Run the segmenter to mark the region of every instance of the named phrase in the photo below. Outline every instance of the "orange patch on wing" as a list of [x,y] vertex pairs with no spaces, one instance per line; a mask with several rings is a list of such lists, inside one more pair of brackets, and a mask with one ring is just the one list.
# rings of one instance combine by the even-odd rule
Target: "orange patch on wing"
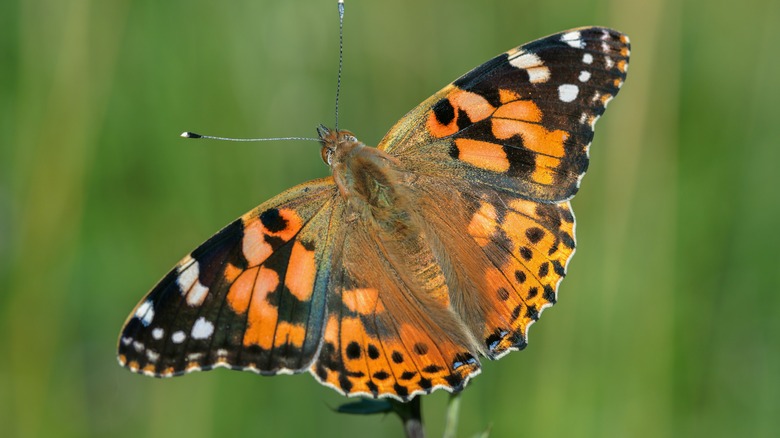
[[433,137],[440,138],[446,137],[455,133],[458,131],[457,122],[457,118],[453,118],[453,119],[449,124],[445,125],[439,122],[434,112],[431,112],[426,125],[427,129]]
[[279,209],[278,214],[281,222],[286,224],[285,228],[275,232],[270,231],[265,227],[260,219],[253,213],[244,216],[244,237],[242,243],[242,247],[244,255],[250,266],[256,266],[262,264],[270,255],[273,251],[273,247],[264,240],[266,235],[277,237],[285,241],[291,240],[299,232],[303,225],[303,222],[299,215],[293,209]]
[[261,221],[257,217],[245,222],[244,236],[242,243],[243,254],[247,261],[249,266],[256,266],[261,264],[270,256],[273,251],[272,246],[265,241],[264,237],[268,232],[263,226]]
[[[344,365],[344,373],[348,376],[352,386],[349,392],[363,392],[370,393],[371,389],[368,386],[368,381],[373,373],[368,364],[366,339],[369,337],[363,324],[360,318],[344,318],[341,323],[341,334],[340,345],[342,362]],[[359,348],[354,350],[356,344]]]
[[313,250],[307,250],[301,243],[296,241],[293,246],[288,264],[288,267],[285,280],[285,284],[291,293],[301,301],[306,301],[310,299],[313,291],[316,272],[316,267],[315,254]]
[[464,112],[472,123],[485,119],[491,116],[495,108],[483,97],[478,94],[453,87],[446,97],[449,104],[453,107],[454,114],[449,123],[445,125],[440,122],[435,112],[431,111],[428,118],[426,126],[428,131],[433,137],[440,138],[447,137],[459,131],[457,121],[461,112]]
[[535,168],[531,178],[538,183],[548,185],[553,183],[556,175],[555,168],[560,164],[560,159],[544,155],[537,155],[536,157]]
[[270,349],[273,344],[274,330],[277,324],[278,318],[278,309],[267,301],[267,295],[278,288],[279,282],[278,274],[273,270],[260,267],[254,287],[248,311],[248,325],[244,335],[243,342],[244,346],[257,345],[264,349]]
[[502,272],[495,268],[496,267],[492,267],[485,270],[484,277],[484,283],[489,290],[496,290],[501,287],[507,283],[506,279]]
[[478,94],[471,92],[458,89],[452,92],[448,97],[453,106],[461,111],[465,111],[472,123],[485,119],[491,115],[495,109],[485,98]]
[[282,346],[286,344],[290,344],[298,348],[302,348],[306,333],[304,325],[293,324],[285,321],[282,321],[277,324],[274,346]]
[[502,145],[494,143],[468,139],[456,139],[455,144],[458,149],[458,158],[461,160],[481,169],[497,172],[504,172],[509,169],[510,165],[507,155],[502,146]]
[[508,204],[509,208],[519,213],[521,213],[529,217],[537,217],[535,211],[537,204],[534,202],[529,201],[519,198],[511,200]]
[[427,365],[436,365],[441,368],[425,373],[425,377],[429,378],[445,374],[449,371],[448,362],[441,354],[452,346],[451,342],[438,340],[435,342],[431,339],[430,335],[421,328],[409,323],[402,323],[399,328],[399,335],[406,345],[411,357],[420,369],[426,368]]
[[285,241],[291,240],[299,232],[303,225],[303,221],[302,220],[295,210],[289,209],[279,209],[278,212],[279,216],[286,221],[287,225],[285,228],[277,232],[266,232],[273,236],[278,237]]
[[238,277],[243,271],[243,270],[237,267],[231,263],[226,263],[223,274],[227,282],[232,284]]
[[[350,317],[346,317],[341,320],[341,330],[340,332],[341,336],[340,345],[342,352],[342,356],[344,359],[348,359],[349,354],[346,354],[346,350],[351,342],[356,342],[361,345],[364,343],[363,339],[368,336],[365,328],[360,318]],[[360,357],[362,360],[362,353]]]
[[385,309],[379,297],[379,290],[372,288],[357,288],[359,289],[345,290],[342,293],[342,300],[344,304],[350,311],[365,315],[380,313],[384,311]]
[[499,89],[499,97],[502,104],[506,104],[513,101],[519,100],[521,99],[520,95],[515,92],[511,90],[505,89]]
[[618,69],[622,71],[625,71],[626,67],[626,61],[623,60],[619,60],[617,64]]
[[247,311],[252,294],[258,270],[258,266],[245,271],[234,281],[229,290],[226,298],[231,309],[238,314],[243,314]]
[[474,214],[467,229],[467,233],[475,239],[479,245],[484,247],[490,243],[491,239],[497,228],[496,219],[497,217],[495,207],[488,203],[482,203],[479,210]]
[[556,157],[562,157],[565,155],[564,142],[568,137],[568,133],[561,130],[549,131],[542,126],[537,124],[514,120],[506,119],[493,119],[493,134],[499,139],[506,139],[519,134],[522,138],[524,147],[540,154],[550,155]]
[[503,118],[510,119],[533,122],[540,122],[542,118],[542,113],[537,105],[533,101],[527,100],[517,100],[503,105],[496,110],[493,116],[495,118]]

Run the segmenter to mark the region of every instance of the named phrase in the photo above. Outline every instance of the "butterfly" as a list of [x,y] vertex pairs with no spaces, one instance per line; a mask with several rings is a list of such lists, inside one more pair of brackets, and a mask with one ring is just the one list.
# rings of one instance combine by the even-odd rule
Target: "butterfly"
[[479,358],[496,359],[526,346],[529,327],[557,300],[557,289],[575,249],[574,218],[570,203],[587,168],[594,125],[626,79],[630,49],[628,37],[611,29],[587,26],[552,35],[503,53],[462,76],[402,117],[375,148],[364,145],[349,131],[318,127],[322,158],[332,169],[332,176],[293,187],[232,222],[184,258],[139,302],[126,321],[118,341],[119,363],[137,373],[164,378],[218,366],[268,375],[309,372],[321,383],[349,396],[389,397],[403,401],[441,388],[457,393],[481,370]]

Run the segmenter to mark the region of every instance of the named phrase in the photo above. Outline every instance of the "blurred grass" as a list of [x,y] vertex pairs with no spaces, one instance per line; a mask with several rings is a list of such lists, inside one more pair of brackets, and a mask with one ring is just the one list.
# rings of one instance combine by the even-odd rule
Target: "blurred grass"
[[[313,135],[317,123],[333,124],[337,30],[335,1],[170,1],[10,0],[0,3],[0,289],[0,420],[4,436],[356,436],[398,436],[401,428],[396,418],[346,417],[330,411],[344,399],[305,376],[261,378],[250,374],[220,371],[161,381],[133,375],[115,365],[115,343],[119,328],[133,305],[180,257],[232,219],[293,184],[327,174],[315,146],[291,142],[253,145],[182,141],[175,136],[184,129],[233,136]],[[583,190],[573,202],[578,218],[578,250],[556,306],[533,329],[529,349],[489,364],[464,394],[459,431],[466,437],[492,424],[494,436],[773,436],[780,427],[780,310],[778,162],[778,133],[780,5],[773,0],[752,0],[736,4],[702,1],[453,1],[403,2],[347,2],[341,124],[372,145],[406,111],[465,71],[512,46],[570,27],[597,23],[617,28],[632,36],[632,62],[628,82],[599,125]],[[437,393],[423,400],[430,436],[441,435],[446,394]]]

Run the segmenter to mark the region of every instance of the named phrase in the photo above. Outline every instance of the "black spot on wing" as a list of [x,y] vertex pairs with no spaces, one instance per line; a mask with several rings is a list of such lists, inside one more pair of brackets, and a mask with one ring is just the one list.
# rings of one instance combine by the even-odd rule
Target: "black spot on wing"
[[348,345],[346,349],[346,354],[349,359],[357,359],[361,357],[361,348],[358,343],[353,341],[349,344]]
[[437,373],[443,370],[444,368],[435,364],[431,364],[426,366],[421,370],[425,373],[430,374]]
[[553,304],[555,304],[556,301],[555,292],[552,286],[548,285],[544,285],[544,291],[543,296],[547,301]]
[[443,125],[449,125],[455,116],[455,109],[446,97],[435,104],[432,109],[435,117],[438,122]]
[[417,374],[417,372],[413,371],[404,371],[400,377],[399,379],[402,380],[410,380],[416,376]]
[[543,262],[540,266],[538,272],[538,278],[542,278],[547,276],[549,272],[549,263],[547,262]]
[[424,355],[428,353],[428,345],[424,343],[418,342],[413,347],[414,352],[419,355]]
[[395,393],[405,400],[409,394],[408,388],[397,383],[395,383],[394,385],[394,389]]
[[288,225],[288,221],[280,215],[279,210],[275,208],[271,208],[261,213],[259,217],[264,227],[268,230],[273,233],[277,233],[286,229]]
[[527,229],[525,234],[529,241],[533,243],[537,243],[544,237],[545,233],[541,228],[536,227],[532,227]]
[[473,123],[468,116],[468,114],[464,111],[458,111],[457,122],[457,126],[459,131],[464,129],[468,127]]
[[503,149],[505,152],[509,161],[510,166],[508,172],[509,176],[516,177],[525,177],[531,174],[535,168],[535,154],[530,150],[521,146],[516,146],[512,144],[513,142],[522,143],[519,136],[515,136],[503,141],[504,145]]

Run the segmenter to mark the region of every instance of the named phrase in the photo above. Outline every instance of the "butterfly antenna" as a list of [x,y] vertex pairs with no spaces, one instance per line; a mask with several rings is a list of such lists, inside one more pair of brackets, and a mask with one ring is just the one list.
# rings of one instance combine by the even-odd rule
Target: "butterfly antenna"
[[335,109],[335,130],[338,131],[339,121],[339,101],[343,63],[343,28],[344,6],[344,0],[338,0],[339,26],[339,58],[337,82]]
[[298,137],[286,137],[264,138],[231,138],[214,136],[204,135],[192,132],[183,132],[180,136],[184,138],[207,139],[227,141],[240,142],[250,142],[269,141],[288,140],[319,141],[321,140],[316,138]]

